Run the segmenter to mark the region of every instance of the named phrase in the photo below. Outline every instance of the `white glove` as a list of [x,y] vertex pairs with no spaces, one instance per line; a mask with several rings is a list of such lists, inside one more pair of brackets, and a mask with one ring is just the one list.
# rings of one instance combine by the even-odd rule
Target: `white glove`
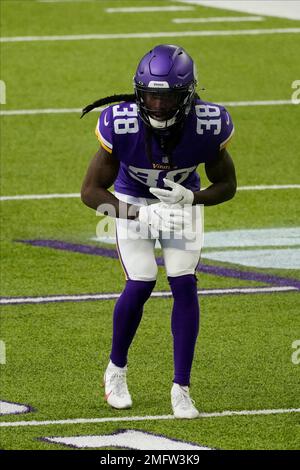
[[179,184],[172,181],[166,178],[163,179],[166,186],[167,186],[173,189],[169,190],[151,187],[148,190],[162,202],[166,204],[180,204],[181,206],[188,205],[192,204],[194,200],[194,195],[192,191]]
[[191,224],[191,214],[179,206],[173,207],[169,205],[162,203],[157,203],[146,206],[141,206],[139,210],[138,219],[141,224],[148,225],[156,231],[169,232],[173,232],[182,230]]

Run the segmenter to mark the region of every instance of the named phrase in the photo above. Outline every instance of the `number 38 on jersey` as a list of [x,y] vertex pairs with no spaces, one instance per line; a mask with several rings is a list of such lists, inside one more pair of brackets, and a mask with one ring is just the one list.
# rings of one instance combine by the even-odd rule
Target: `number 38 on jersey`
[[[137,116],[138,118],[137,105],[135,104],[131,104],[127,107],[121,108],[120,105],[113,106],[114,128],[115,134],[137,133],[139,129],[138,121]],[[213,129],[214,135],[218,135],[221,131],[221,120],[219,107],[211,105],[196,105],[195,110],[197,118],[197,126],[196,130],[197,134],[203,134],[207,130]]]
[[138,116],[137,108],[137,104],[130,104],[129,106],[122,109],[121,110],[119,105],[113,106],[113,110],[114,124],[114,130],[115,134],[137,133],[139,129],[137,116]]

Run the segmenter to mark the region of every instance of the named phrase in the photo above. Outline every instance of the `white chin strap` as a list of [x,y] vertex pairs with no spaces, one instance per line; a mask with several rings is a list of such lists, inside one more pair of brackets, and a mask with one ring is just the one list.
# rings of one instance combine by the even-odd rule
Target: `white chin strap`
[[176,123],[176,118],[175,116],[172,118],[168,120],[164,121],[159,121],[155,119],[154,119],[149,116],[149,120],[152,127],[156,129],[163,129],[167,128],[171,126]]

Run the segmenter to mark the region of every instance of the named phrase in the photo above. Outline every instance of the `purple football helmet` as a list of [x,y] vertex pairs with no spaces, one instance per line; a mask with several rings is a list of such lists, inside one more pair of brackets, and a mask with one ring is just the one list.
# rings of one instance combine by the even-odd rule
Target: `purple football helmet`
[[195,88],[197,83],[196,70],[195,65],[191,57],[187,54],[183,48],[175,45],[159,45],[147,53],[141,60],[137,68],[134,78],[134,87],[139,113],[145,124],[158,130],[168,129],[172,126],[184,120],[190,111],[195,94]]

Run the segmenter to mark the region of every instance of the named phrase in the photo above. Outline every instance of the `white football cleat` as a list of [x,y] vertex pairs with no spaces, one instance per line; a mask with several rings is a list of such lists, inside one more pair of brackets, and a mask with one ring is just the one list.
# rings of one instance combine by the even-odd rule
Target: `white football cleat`
[[199,417],[199,412],[194,405],[194,401],[190,398],[189,391],[189,386],[182,386],[178,384],[174,383],[171,390],[171,402],[173,410],[174,416],[176,418],[180,418],[191,419]]
[[132,407],[132,400],[128,390],[126,379],[127,370],[127,366],[121,368],[116,366],[110,361],[105,373],[104,377],[105,397],[104,397],[108,404],[114,408],[120,409],[124,409]]

